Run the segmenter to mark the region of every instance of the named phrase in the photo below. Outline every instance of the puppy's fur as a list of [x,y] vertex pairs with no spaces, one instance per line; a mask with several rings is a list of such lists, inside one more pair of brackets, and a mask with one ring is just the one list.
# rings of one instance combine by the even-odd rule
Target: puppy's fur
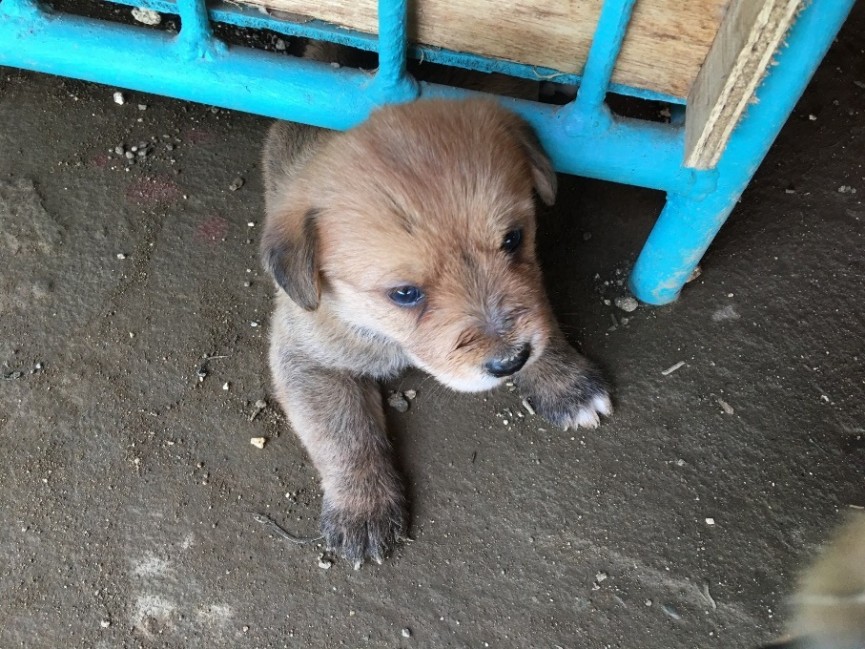
[[[321,528],[328,546],[358,566],[368,557],[380,561],[405,531],[405,504],[400,480],[393,466],[378,383],[410,366],[419,366],[447,386],[460,391],[490,390],[508,378],[490,367],[522,368],[511,377],[541,416],[562,427],[595,426],[612,408],[602,377],[565,340],[553,318],[543,287],[535,253],[535,193],[547,204],[554,202],[557,176],[528,124],[490,100],[424,101],[379,109],[362,125],[345,133],[333,133],[290,123],[274,124],[263,151],[267,212],[262,244],[263,262],[278,286],[272,323],[270,361],[276,395],[321,475],[324,494]],[[406,286],[419,287],[424,297],[413,306],[395,304],[392,292]],[[522,240],[512,251],[515,231],[521,232]]]

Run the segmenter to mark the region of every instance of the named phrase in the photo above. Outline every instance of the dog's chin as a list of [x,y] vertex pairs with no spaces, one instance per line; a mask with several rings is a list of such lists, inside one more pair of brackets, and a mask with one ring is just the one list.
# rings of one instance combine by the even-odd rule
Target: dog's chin
[[484,373],[480,373],[474,377],[466,376],[445,376],[438,374],[433,375],[440,383],[455,391],[467,393],[473,393],[489,391],[501,385],[511,377],[498,378]]

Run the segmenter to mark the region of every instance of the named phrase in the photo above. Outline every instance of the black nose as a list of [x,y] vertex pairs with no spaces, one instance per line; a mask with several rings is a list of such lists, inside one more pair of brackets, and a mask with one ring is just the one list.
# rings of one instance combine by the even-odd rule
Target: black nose
[[505,357],[491,359],[484,366],[487,372],[494,377],[499,378],[512,375],[521,369],[525,364],[531,354],[531,345],[527,343],[518,348],[514,349],[511,354]]

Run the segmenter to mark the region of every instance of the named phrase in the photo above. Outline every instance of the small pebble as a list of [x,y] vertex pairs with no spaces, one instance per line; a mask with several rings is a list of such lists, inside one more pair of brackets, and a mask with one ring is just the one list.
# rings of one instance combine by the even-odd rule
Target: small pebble
[[135,158],[135,153],[132,151],[126,151],[125,154],[124,154],[127,159],[131,160]]
[[592,236],[592,232],[583,232],[582,237],[583,241],[587,242],[587,241],[591,240]]
[[229,186],[230,191],[236,191],[242,187],[245,183],[244,179],[240,177],[236,177]]
[[705,520],[706,524],[710,526],[715,525],[715,521],[714,518],[711,517],[707,517]]
[[413,635],[412,634],[411,630],[407,627],[401,630],[401,636],[405,638],[409,638]]
[[103,620],[99,623],[102,628],[106,628],[110,627],[111,623],[109,620]]
[[250,444],[254,446],[259,449],[263,449],[266,443],[267,439],[264,437],[254,437],[250,439]]
[[600,583],[604,581],[608,578],[609,574],[604,571],[599,571],[596,575],[596,580],[599,584]]
[[628,296],[629,297],[620,297],[615,299],[615,306],[620,309],[624,311],[629,313],[635,311],[639,305],[636,299],[632,297]]
[[228,391],[230,388],[230,384],[227,382],[225,382],[222,387],[222,388],[224,391]]
[[131,12],[133,17],[136,21],[149,26],[158,26],[161,22],[161,16],[158,12],[148,9],[134,7]]
[[817,121],[817,116],[813,114],[809,114],[808,117],[809,121]]
[[113,93],[113,100],[116,104],[120,105],[124,105],[126,101],[124,94],[118,91]]
[[278,51],[285,51],[286,49],[286,44],[284,40],[280,38],[278,38],[275,42],[275,49]]
[[390,394],[387,400],[390,407],[401,413],[407,412],[410,406],[409,402],[401,392],[395,392]]
[[124,260],[126,259],[126,255],[123,253],[117,253],[116,258],[119,260]]
[[326,570],[330,569],[333,565],[333,561],[323,555],[320,555],[318,561],[318,567],[322,569]]
[[686,281],[686,283],[690,283],[700,277],[702,273],[702,269],[698,264],[694,269],[689,277]]
[[536,412],[527,399],[523,399],[521,403],[523,407],[530,415],[535,416]]
[[115,154],[120,155],[124,155],[125,153],[125,149],[123,145],[119,145],[114,148],[114,150]]
[[717,402],[721,407],[724,413],[728,415],[733,415],[735,411],[731,405],[724,400],[719,398]]
[[138,110],[143,111],[147,110],[148,106],[145,104],[138,104]]
[[249,323],[252,328],[257,328],[259,325],[260,324],[256,321],[253,321]]
[[254,421],[258,416],[267,406],[267,402],[261,399],[260,399],[255,402],[253,410],[249,417],[249,421]]
[[416,398],[417,394],[418,393],[414,390],[410,389],[411,390],[407,390],[403,393],[406,399],[410,401]]

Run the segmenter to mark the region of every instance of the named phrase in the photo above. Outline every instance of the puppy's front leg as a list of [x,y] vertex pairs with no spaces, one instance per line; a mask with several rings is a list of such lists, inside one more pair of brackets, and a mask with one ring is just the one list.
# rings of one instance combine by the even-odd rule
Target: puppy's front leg
[[593,428],[599,425],[601,415],[611,415],[612,407],[606,384],[600,373],[591,363],[568,344],[561,332],[556,332],[547,348],[539,359],[515,375],[514,382],[538,414],[555,425],[564,429],[582,427]]
[[274,361],[275,392],[294,429],[304,444],[321,476],[324,495],[320,527],[328,548],[347,559],[357,569],[367,557],[380,562],[403,534],[405,525],[405,505],[402,487],[391,458],[391,448],[385,432],[382,400],[378,384],[371,379],[354,377],[345,372],[323,367],[301,359],[283,357]]

